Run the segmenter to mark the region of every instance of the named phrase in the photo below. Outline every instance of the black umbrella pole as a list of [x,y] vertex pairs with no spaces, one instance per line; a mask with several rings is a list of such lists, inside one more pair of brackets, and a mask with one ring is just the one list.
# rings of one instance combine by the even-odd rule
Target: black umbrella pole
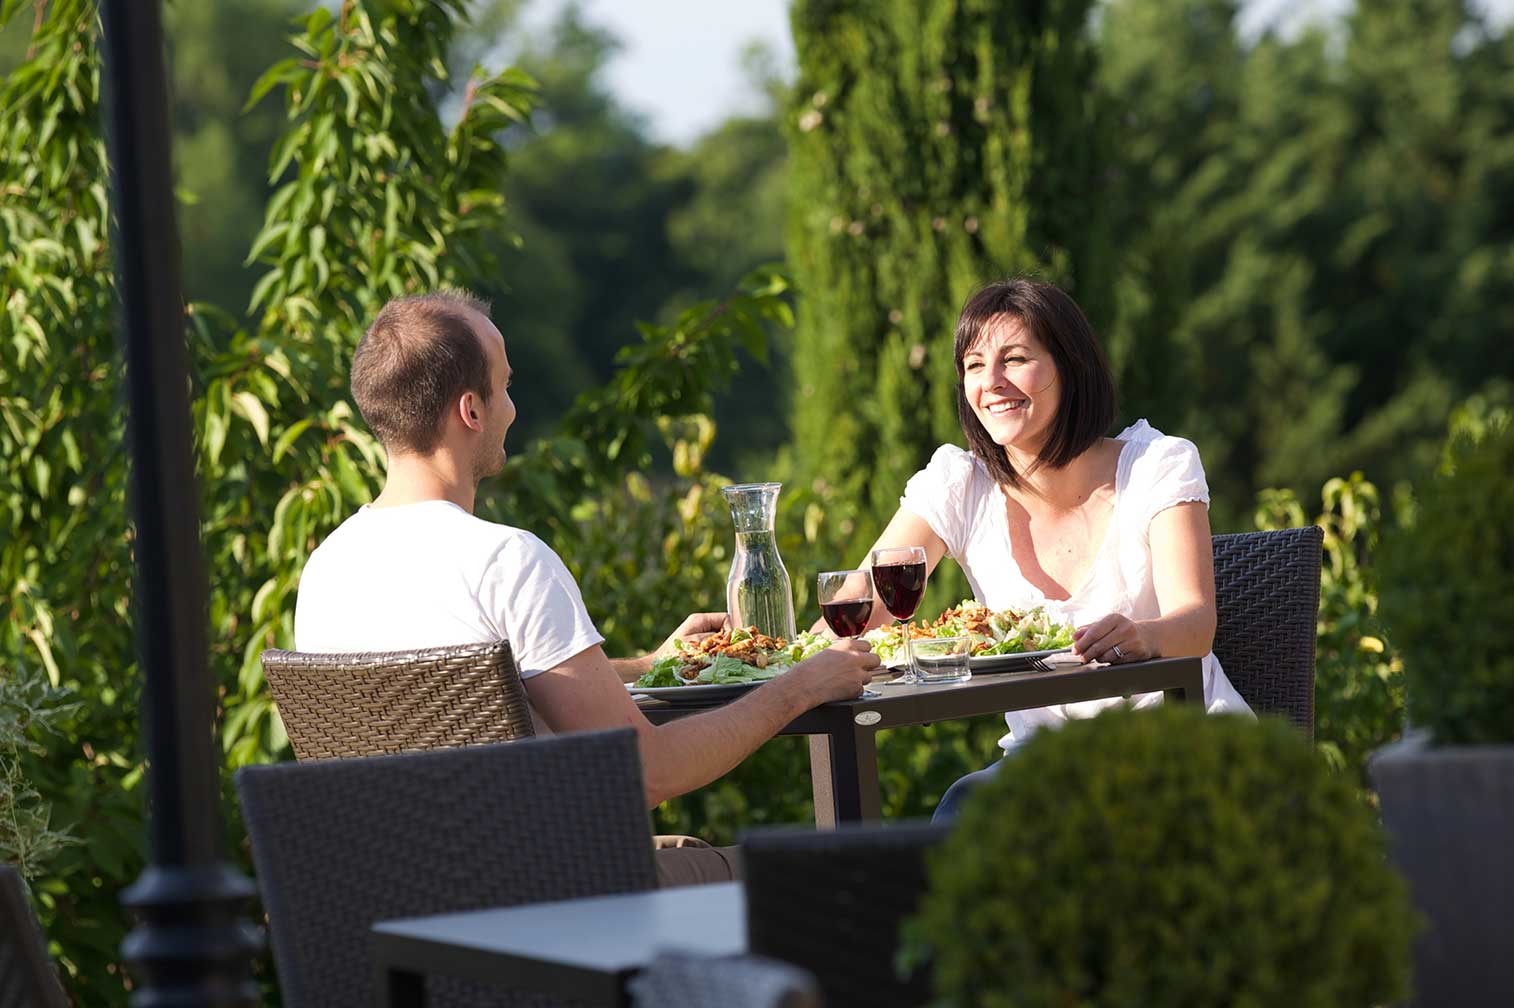
[[150,862],[121,899],[139,918],[121,949],[138,982],[130,1001],[135,1008],[254,1005],[258,998],[249,967],[260,946],[259,932],[241,917],[254,890],[246,878],[219,857],[219,760],[214,738],[214,686],[208,666],[207,585],[199,536],[198,495],[193,463],[185,329],[174,206],[168,92],[159,0],[103,0],[104,48],[120,298],[122,303],[134,520],[136,529],[135,632],[143,682],[142,705],[150,788]]

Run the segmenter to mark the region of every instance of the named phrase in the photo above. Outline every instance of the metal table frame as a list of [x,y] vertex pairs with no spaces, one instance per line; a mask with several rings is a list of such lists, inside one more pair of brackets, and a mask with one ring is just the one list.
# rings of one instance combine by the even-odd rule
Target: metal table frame
[[[876,733],[883,729],[1075,702],[1161,692],[1170,700],[1203,704],[1202,659],[1195,657],[1160,659],[1109,665],[1077,666],[1045,672],[1026,672],[979,675],[962,684],[915,686],[874,685],[881,697],[829,703],[801,715],[781,730],[780,735],[808,735],[816,820],[819,828],[834,828],[837,823],[881,819]],[[640,707],[651,722],[662,724],[721,704],[671,702],[661,699],[640,701]]]

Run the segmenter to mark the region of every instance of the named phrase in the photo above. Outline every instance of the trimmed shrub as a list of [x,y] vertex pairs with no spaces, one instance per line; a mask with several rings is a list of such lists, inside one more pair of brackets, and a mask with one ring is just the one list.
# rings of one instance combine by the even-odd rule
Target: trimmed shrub
[[967,803],[952,835],[929,859],[930,890],[906,935],[913,954],[933,957],[935,987],[942,1004],[984,1006],[1312,1006],[1340,1008],[1393,1002],[1407,993],[1412,915],[1403,883],[1386,863],[1384,838],[1349,777],[1333,772],[1308,742],[1281,721],[1205,715],[1191,708],[1172,706],[1145,711],[1117,710],[1036,735]]
[[1454,415],[1441,464],[1434,477],[1420,487],[1415,505],[1398,528],[1390,532],[1382,550],[1381,613],[1405,666],[1408,711],[1411,723],[1427,728],[1435,741],[1444,744],[1514,744],[1514,651],[1507,638],[1514,621],[1514,425],[1507,410],[1482,411],[1475,400]]

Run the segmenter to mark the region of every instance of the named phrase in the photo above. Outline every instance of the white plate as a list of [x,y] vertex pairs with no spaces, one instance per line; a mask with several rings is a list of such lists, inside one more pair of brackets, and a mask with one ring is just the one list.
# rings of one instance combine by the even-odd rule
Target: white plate
[[626,684],[626,688],[635,697],[643,696],[669,700],[683,699],[701,702],[732,698],[764,683],[761,682],[731,684],[699,684],[670,687],[637,687],[633,684]]
[[[1058,655],[1070,654],[1071,648],[1056,649],[1014,653],[998,655],[974,656],[969,659],[969,665],[972,672],[981,674],[1029,670],[1034,659]],[[884,665],[890,668],[903,668],[906,663],[903,654],[898,654]],[[1057,662],[1072,667],[1076,662]]]

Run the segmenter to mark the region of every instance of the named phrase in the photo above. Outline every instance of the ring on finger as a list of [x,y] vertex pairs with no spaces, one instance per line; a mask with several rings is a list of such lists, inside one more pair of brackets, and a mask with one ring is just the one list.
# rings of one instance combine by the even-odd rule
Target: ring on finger
[[1117,644],[1111,648],[1110,653],[1115,659],[1123,659],[1125,655],[1120,646]]

